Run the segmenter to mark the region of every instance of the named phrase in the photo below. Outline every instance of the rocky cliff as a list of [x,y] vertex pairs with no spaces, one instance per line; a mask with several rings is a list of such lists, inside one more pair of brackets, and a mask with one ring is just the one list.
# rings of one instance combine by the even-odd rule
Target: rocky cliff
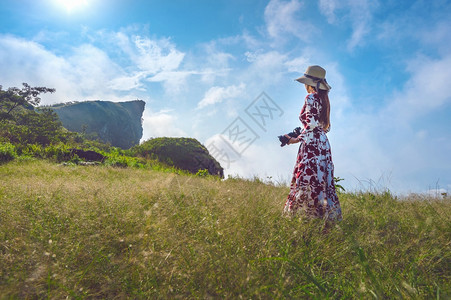
[[140,99],[135,101],[121,102],[99,101],[89,101],[55,105],[51,107],[58,115],[64,127],[71,131],[95,135],[103,142],[109,143],[113,146],[127,149],[138,144],[143,134],[142,121],[142,117],[145,106],[145,102]]

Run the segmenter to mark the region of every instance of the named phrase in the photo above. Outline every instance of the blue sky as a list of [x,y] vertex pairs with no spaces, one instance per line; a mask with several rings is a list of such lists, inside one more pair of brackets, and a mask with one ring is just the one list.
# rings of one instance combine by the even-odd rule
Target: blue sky
[[25,83],[56,88],[56,94],[42,96],[42,104],[88,100],[124,101],[142,98],[147,103],[144,115],[144,139],[161,136],[194,137],[204,144],[226,169],[227,174],[289,182],[298,146],[280,147],[276,137],[300,125],[298,115],[305,96],[305,88],[293,80],[303,74],[308,65],[319,64],[327,70],[327,79],[331,86],[331,131],[328,135],[331,143],[336,176],[344,178],[343,185],[350,190],[389,189],[395,193],[426,192],[431,189],[445,192],[451,190],[451,38],[451,1],[337,0],[304,1],[300,0],[199,1],[127,0],[0,0],[0,83],[4,88]]

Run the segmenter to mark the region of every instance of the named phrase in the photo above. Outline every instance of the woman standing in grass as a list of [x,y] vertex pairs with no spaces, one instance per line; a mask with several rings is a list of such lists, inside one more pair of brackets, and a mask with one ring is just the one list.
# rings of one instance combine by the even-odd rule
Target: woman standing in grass
[[330,129],[330,104],[328,94],[331,88],[328,84],[325,78],[326,71],[321,66],[309,66],[304,75],[296,80],[304,84],[308,94],[306,98],[299,117],[303,127],[301,134],[297,137],[286,136],[289,138],[289,144],[301,142],[299,149],[291,183],[290,192],[284,208],[284,213],[294,215],[300,212],[304,213],[308,217],[319,218],[323,218],[328,221],[342,220],[342,216],[340,204],[336,193],[334,181],[334,166],[332,161],[330,145],[326,134]]

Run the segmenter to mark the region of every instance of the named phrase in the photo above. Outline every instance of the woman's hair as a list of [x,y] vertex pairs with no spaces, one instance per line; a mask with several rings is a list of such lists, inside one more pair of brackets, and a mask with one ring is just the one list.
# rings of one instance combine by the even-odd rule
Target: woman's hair
[[[323,128],[323,129],[327,131],[330,127],[330,103],[328,95],[328,91],[320,89],[317,93],[321,100],[322,108],[319,114],[319,119],[320,123]],[[316,91],[316,87],[313,87],[315,90]]]

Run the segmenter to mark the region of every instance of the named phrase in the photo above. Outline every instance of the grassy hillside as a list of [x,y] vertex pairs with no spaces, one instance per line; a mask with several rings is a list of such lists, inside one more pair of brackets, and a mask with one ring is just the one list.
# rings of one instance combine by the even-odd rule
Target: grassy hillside
[[17,160],[0,166],[0,298],[124,298],[328,298],[390,298],[449,299],[451,276],[451,201],[396,201],[388,194],[339,194],[345,219],[327,233],[322,233],[322,222],[283,218],[281,212],[288,189],[240,179],[220,180],[139,169],[98,166],[61,166],[39,160]]

